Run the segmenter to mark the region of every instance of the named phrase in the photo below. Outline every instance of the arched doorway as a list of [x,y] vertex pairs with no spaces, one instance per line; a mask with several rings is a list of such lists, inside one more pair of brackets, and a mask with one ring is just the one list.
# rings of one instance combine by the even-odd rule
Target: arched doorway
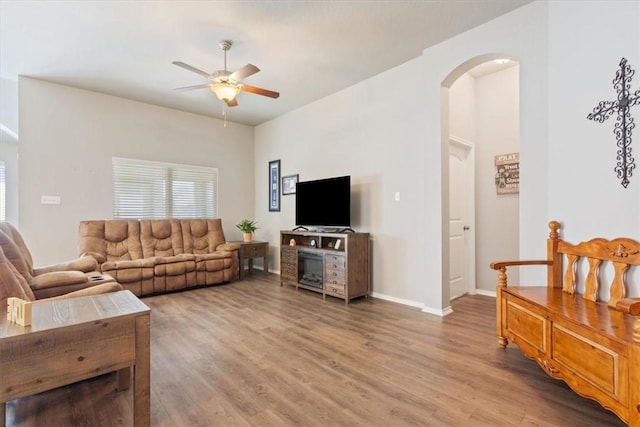
[[[441,129],[442,153],[442,216],[450,221],[443,221],[445,228],[442,235],[443,273],[443,302],[467,294],[495,295],[495,275],[487,266],[493,259],[518,258],[519,209],[519,197],[518,193],[498,194],[495,181],[496,169],[495,156],[519,152],[519,65],[514,59],[502,54],[491,54],[476,57],[455,68],[441,84],[441,110],[443,119]],[[508,242],[505,246],[501,240]],[[505,235],[510,238],[501,239]]]

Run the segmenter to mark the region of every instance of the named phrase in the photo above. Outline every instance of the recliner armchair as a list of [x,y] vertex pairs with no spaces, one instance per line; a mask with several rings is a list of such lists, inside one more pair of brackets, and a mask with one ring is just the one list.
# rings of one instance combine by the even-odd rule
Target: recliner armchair
[[0,222],[0,300],[10,297],[16,297],[32,301],[53,297],[71,297],[122,290],[121,286],[110,275],[104,275],[99,272],[97,262],[91,258],[80,258],[63,263],[38,268],[34,268],[31,254],[18,230],[7,222]]

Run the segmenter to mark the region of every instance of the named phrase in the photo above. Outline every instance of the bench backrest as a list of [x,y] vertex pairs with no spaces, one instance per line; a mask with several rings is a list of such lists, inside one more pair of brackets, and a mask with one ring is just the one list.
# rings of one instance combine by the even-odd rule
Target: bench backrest
[[[574,245],[566,242],[560,238],[559,233],[560,224],[554,220],[549,224],[550,232],[548,242],[548,260],[553,262],[549,267],[548,285],[553,287],[562,288],[564,292],[571,294],[577,293],[578,285],[584,285],[583,299],[594,301],[598,301],[598,294],[602,284],[601,273],[607,265],[611,265],[613,269],[613,277],[609,285],[609,298],[606,304],[615,309],[617,303],[627,295],[629,289],[626,280],[627,274],[631,266],[640,265],[640,243],[632,239],[626,238],[618,238],[611,240],[596,238]],[[588,273],[583,277],[581,276],[578,267],[580,259],[584,259],[588,266]]]

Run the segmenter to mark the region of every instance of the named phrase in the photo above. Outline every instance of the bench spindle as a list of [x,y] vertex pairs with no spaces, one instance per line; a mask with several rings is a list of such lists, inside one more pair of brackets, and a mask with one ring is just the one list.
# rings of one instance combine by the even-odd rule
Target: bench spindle
[[585,280],[585,291],[583,295],[584,299],[594,302],[596,302],[598,297],[599,281],[599,270],[602,260],[594,258],[588,258],[589,267],[589,271]]
[[610,297],[608,303],[609,307],[615,308],[619,300],[624,299],[626,294],[625,273],[629,268],[629,264],[621,263],[617,262],[613,262],[614,269],[615,275],[610,287]]
[[576,283],[576,275],[578,256],[572,254],[568,254],[567,259],[568,263],[564,278],[563,291],[572,295],[575,293]]

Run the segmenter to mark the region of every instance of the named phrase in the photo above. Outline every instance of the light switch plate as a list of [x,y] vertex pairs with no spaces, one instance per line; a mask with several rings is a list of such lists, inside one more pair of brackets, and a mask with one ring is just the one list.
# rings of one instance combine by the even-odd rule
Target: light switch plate
[[41,197],[41,204],[46,205],[59,205],[61,204],[61,200],[60,196],[52,196],[44,195],[42,196]]

